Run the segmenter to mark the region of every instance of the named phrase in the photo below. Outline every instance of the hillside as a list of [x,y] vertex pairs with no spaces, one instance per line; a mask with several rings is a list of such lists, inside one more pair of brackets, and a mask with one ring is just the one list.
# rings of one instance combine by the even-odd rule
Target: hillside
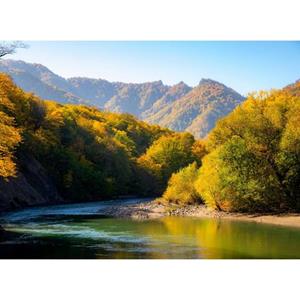
[[294,96],[300,97],[300,79],[296,81],[296,82],[285,87],[284,90],[288,91],[290,93]]
[[233,90],[218,82],[208,79],[202,79],[197,87],[194,88],[188,93],[179,99],[166,105],[156,112],[156,113],[146,117],[145,120],[151,123],[156,124],[156,123],[176,131],[187,131],[192,133],[196,137],[201,138],[206,136],[210,130],[214,127],[217,120],[231,112],[234,108],[246,99]]
[[30,205],[54,203],[64,201],[92,201],[127,195],[157,195],[163,190],[171,174],[197,159],[193,152],[194,140],[193,136],[187,133],[175,133],[155,125],[150,125],[128,114],[121,114],[101,111],[96,108],[82,105],[62,104],[51,101],[44,101],[31,93],[26,93],[14,84],[7,75],[0,72],[0,211]]
[[262,91],[249,95],[245,101],[225,117],[220,120],[204,141],[205,154],[200,169],[196,164],[192,164],[182,169],[172,176],[163,197],[165,201],[179,203],[183,206],[187,204],[202,201],[211,209],[225,211],[255,213],[267,213],[300,212],[300,132],[299,128],[300,116],[300,88],[299,81],[280,90]]
[[187,131],[192,133],[198,138],[205,137],[209,131],[213,128],[217,120],[232,111],[232,110],[245,99],[240,94],[222,84],[212,80],[206,79],[201,80],[198,86],[192,88],[182,82],[172,86],[164,85],[162,81],[149,82],[143,83],[130,83],[112,82],[102,79],[96,79],[81,77],[77,77],[66,79],[55,74],[47,68],[39,64],[30,64],[22,61],[6,60],[0,61],[0,71],[8,74],[13,78],[14,82],[26,91],[33,92],[44,99],[54,100],[63,103],[83,104],[82,103],[93,105],[99,108],[113,112],[126,113],[132,114],[140,119],[156,124],[167,127],[176,131]]
[[71,91],[71,87],[65,79],[57,75],[52,72],[47,68],[40,64],[34,64],[26,63],[22,61],[6,60],[0,60],[0,72],[8,74],[12,77],[15,83],[23,89],[28,92],[32,92],[44,99],[54,99],[61,103],[71,103],[78,104],[88,102],[85,100],[75,95]]
[[140,116],[140,113],[151,107],[153,103],[159,99],[169,91],[170,87],[165,85],[160,81],[136,84],[130,83],[112,82],[102,79],[96,79],[84,77],[75,77],[66,79],[55,74],[43,65],[27,63],[22,61],[8,60],[0,60],[0,71],[9,74],[13,79],[15,83],[28,92],[33,92],[45,99],[54,100],[63,103],[72,103],[76,104],[84,102],[102,108],[106,108],[111,111],[120,112],[125,112]]

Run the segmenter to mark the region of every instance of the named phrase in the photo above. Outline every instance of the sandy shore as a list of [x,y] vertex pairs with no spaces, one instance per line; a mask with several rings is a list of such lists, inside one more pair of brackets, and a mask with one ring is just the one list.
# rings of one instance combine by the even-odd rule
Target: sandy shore
[[273,215],[251,214],[229,213],[210,210],[203,205],[191,205],[183,207],[164,205],[155,201],[150,202],[124,206],[112,206],[101,212],[108,216],[124,218],[129,218],[141,220],[159,218],[167,216],[179,216],[209,218],[217,218],[237,220],[247,221],[280,225],[298,227],[300,228],[300,214],[290,214],[292,213]]

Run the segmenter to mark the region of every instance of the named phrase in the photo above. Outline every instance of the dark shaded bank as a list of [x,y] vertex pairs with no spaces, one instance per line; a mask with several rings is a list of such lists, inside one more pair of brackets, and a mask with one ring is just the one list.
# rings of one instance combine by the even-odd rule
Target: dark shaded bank
[[5,232],[2,226],[0,224],[0,240],[2,237],[5,233]]
[[[59,192],[56,186],[46,170],[36,158],[31,154],[19,151],[17,154],[18,170],[16,177],[11,177],[7,180],[0,176],[0,212],[14,211],[19,209],[28,208],[40,207],[59,204],[70,204],[83,203],[83,201],[71,199],[65,199]],[[140,197],[137,195],[119,195],[109,198],[112,200],[125,200]],[[100,199],[95,199],[94,203],[100,200],[106,201],[107,198]]]
[[17,239],[21,237],[21,234],[13,232],[7,231],[3,228],[4,227],[0,225],[0,246],[3,242],[13,239]]
[[[127,195],[138,194],[143,197],[161,194],[170,175],[198,158],[191,152],[196,139],[190,134],[174,132],[156,125],[151,125],[137,119],[133,115],[113,113],[82,105],[60,104],[53,101],[45,101],[30,93],[26,93],[16,86],[10,77],[0,72],[0,153],[0,211],[10,210],[39,205],[53,205],[67,200],[68,203],[74,203],[115,198],[121,195]],[[172,155],[164,155],[160,164],[168,167],[160,167],[159,174],[153,173],[152,147],[164,149],[171,143],[176,145],[172,151]],[[175,163],[173,157],[181,157]]]
[[54,184],[41,164],[30,154],[19,154],[18,158],[19,166],[19,171],[16,177],[6,180],[0,177],[0,212],[10,210],[22,208],[30,206],[43,205],[47,204],[48,205],[65,202],[59,194]]
[[[35,159],[32,155],[23,153],[18,153],[18,163],[19,169],[16,177],[10,177],[8,181],[1,177],[0,178],[0,213],[10,211],[14,211],[19,209],[41,207],[62,204],[80,204],[85,202],[75,199],[66,199],[62,196],[60,194],[56,186],[46,170],[37,159]],[[117,195],[108,199],[111,200],[125,200],[141,197],[138,195]],[[87,203],[91,202],[106,201],[108,198],[101,198],[94,201],[88,201]],[[149,197],[144,199],[150,199]]]
[[[53,181],[48,174],[46,169],[41,164],[39,161],[29,154],[20,154],[18,158],[19,170],[16,177],[10,178],[6,180],[0,177],[0,212],[14,211],[18,209],[40,207],[59,204],[83,203],[81,201],[69,199],[64,199],[59,193]],[[136,195],[120,195],[111,198],[111,200],[125,200],[139,197]],[[99,202],[98,198],[95,202]]]

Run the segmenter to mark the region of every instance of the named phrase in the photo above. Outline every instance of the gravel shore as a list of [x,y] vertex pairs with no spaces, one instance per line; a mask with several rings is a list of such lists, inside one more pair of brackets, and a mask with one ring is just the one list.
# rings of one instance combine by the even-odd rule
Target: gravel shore
[[300,228],[300,214],[292,214],[292,213],[272,215],[263,214],[252,214],[230,213],[210,210],[203,204],[185,206],[181,207],[174,205],[164,205],[157,201],[152,201],[144,203],[122,206],[113,206],[109,207],[103,211],[100,212],[108,216],[122,218],[130,218],[140,220],[160,218],[168,216],[194,217],[205,218],[217,218],[247,221],[280,225],[298,227]]

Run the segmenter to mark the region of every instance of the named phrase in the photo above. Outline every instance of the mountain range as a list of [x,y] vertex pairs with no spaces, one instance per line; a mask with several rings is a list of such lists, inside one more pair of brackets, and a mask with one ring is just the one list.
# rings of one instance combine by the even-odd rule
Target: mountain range
[[95,106],[101,109],[115,112],[130,113],[141,119],[153,124],[157,124],[178,131],[189,131],[198,138],[204,138],[213,127],[218,119],[228,114],[245,99],[242,95],[221,83],[210,79],[202,79],[197,86],[191,87],[182,82],[172,86],[164,85],[162,81],[139,83],[110,82],[106,80],[83,77],[64,78],[54,73],[46,67],[40,64],[34,64],[16,60],[0,60],[0,71],[9,74],[17,85],[28,92],[32,92],[44,99],[54,100],[61,103],[86,104]]

